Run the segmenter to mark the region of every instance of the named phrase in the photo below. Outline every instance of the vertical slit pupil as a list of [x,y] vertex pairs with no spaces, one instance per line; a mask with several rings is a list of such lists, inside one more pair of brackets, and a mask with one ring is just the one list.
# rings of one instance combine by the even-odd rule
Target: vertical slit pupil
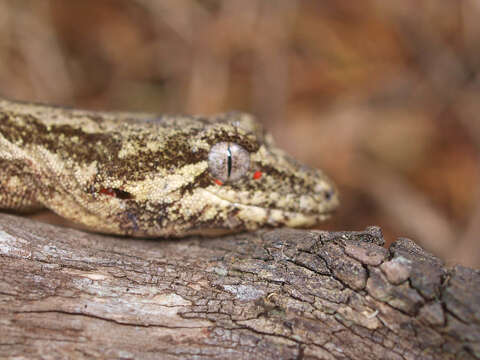
[[227,175],[229,178],[231,174],[232,164],[232,155],[230,147],[230,145],[228,145],[227,150]]

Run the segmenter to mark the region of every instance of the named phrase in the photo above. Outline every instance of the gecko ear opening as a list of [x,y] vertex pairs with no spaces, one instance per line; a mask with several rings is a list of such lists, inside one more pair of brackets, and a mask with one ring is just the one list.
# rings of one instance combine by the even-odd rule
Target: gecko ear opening
[[122,199],[132,199],[133,197],[134,196],[130,193],[119,189],[113,189],[117,198]]
[[126,199],[132,199],[133,197],[133,195],[131,193],[124,191],[120,189],[114,188],[105,188],[100,190],[100,194],[101,194],[118,198],[123,200]]

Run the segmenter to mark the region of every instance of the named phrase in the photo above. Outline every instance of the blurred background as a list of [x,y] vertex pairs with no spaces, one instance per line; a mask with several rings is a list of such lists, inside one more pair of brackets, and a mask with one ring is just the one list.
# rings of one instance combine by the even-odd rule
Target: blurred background
[[340,189],[342,204],[337,214],[320,228],[342,230],[359,230],[371,225],[381,225],[388,243],[399,237],[409,237],[449,262],[480,267],[480,107],[478,71],[480,67],[480,3],[476,0],[441,1],[385,0],[342,1],[302,0],[88,0],[76,1],[53,0],[0,0],[0,95],[9,98],[53,103],[93,109],[135,110],[174,113],[198,113],[209,114],[235,109],[254,113],[274,135],[279,145],[304,163],[323,169],[334,179]]

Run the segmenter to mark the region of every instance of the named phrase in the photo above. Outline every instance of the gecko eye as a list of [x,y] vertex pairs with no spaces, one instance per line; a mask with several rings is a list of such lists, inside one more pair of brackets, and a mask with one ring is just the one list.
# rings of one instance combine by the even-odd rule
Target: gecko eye
[[208,161],[209,169],[213,177],[225,183],[235,181],[241,178],[248,171],[250,163],[250,155],[248,151],[241,146],[235,143],[221,142],[211,147],[208,157]]

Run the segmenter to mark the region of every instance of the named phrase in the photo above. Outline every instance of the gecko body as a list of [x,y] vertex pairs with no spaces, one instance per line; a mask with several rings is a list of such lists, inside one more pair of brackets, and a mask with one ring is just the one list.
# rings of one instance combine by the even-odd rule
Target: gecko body
[[207,234],[213,231],[231,232],[256,229],[263,226],[311,226],[324,219],[338,206],[338,197],[334,185],[321,171],[308,168],[298,163],[276,147],[270,135],[264,131],[251,115],[234,112],[208,117],[86,111],[4,100],[0,100],[0,208],[21,212],[47,208],[67,219],[97,232],[145,237],[178,237],[194,234]]

